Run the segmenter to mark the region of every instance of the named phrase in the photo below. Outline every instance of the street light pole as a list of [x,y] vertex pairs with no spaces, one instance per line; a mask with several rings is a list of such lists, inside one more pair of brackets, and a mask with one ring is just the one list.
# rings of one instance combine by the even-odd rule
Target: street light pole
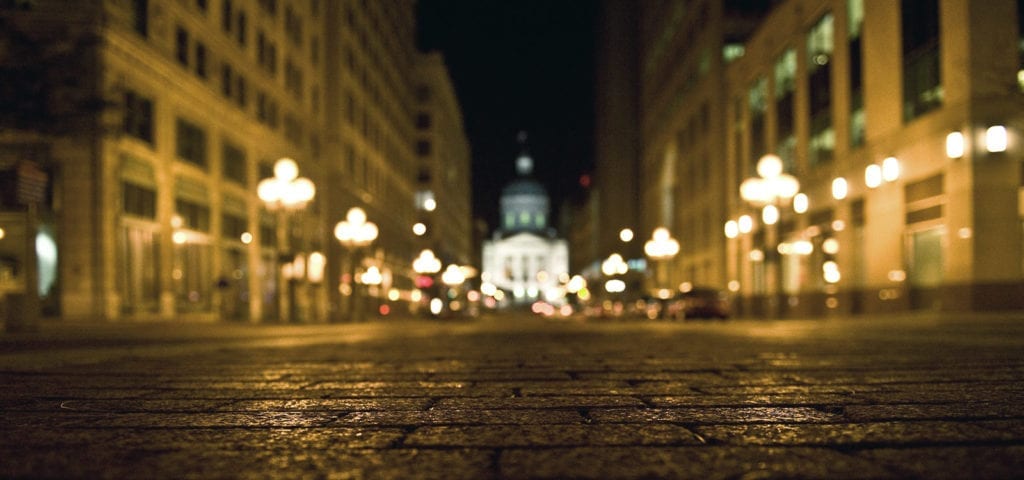
[[667,228],[663,227],[657,227],[652,234],[652,238],[645,243],[644,248],[645,254],[653,260],[658,265],[656,278],[657,298],[666,299],[671,296],[670,289],[664,287],[668,282],[666,277],[665,279],[667,263],[679,252],[679,243],[671,235]]
[[[290,213],[302,211],[314,197],[316,192],[315,186],[310,179],[298,176],[298,167],[295,161],[289,158],[280,158],[274,165],[274,176],[260,181],[257,188],[257,195],[265,204],[268,210],[277,212],[277,222],[276,233],[279,256],[279,262],[283,262],[287,259],[295,259],[291,249],[288,232]],[[294,292],[289,283],[292,279],[285,279],[283,264],[278,274],[279,319],[284,322],[297,320],[294,310]]]
[[365,211],[357,206],[349,209],[346,215],[346,219],[337,223],[334,230],[334,234],[339,243],[349,251],[349,280],[351,289],[349,293],[348,314],[350,322],[358,320],[359,311],[355,304],[357,300],[358,290],[357,282],[355,281],[356,265],[359,258],[357,254],[361,248],[368,246],[376,239],[379,233],[377,225],[368,221]]
[[763,248],[764,260],[767,264],[765,292],[769,303],[768,314],[775,317],[778,313],[777,287],[780,282],[777,260],[778,226],[780,215],[779,205],[795,197],[799,191],[799,181],[791,175],[783,173],[783,162],[777,155],[767,154],[760,158],[757,165],[758,176],[745,179],[740,186],[740,196],[747,202],[762,209],[762,221],[766,228]]

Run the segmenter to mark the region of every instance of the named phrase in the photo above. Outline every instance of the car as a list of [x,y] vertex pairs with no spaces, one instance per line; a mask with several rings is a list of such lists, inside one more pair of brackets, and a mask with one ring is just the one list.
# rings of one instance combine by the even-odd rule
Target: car
[[669,302],[667,316],[674,318],[688,319],[695,318],[710,318],[727,319],[731,314],[731,307],[729,296],[726,292],[710,287],[694,287],[677,295]]

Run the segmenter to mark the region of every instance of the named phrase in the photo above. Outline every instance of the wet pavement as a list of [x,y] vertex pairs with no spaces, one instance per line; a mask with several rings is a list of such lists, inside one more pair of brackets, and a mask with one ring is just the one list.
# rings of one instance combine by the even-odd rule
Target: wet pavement
[[77,325],[46,323],[38,333],[0,335],[0,478],[117,478],[1009,478],[1024,470],[1024,319],[1024,314],[942,315],[814,320],[659,323],[561,320],[549,321],[523,316],[498,316],[475,321],[386,320],[352,325],[288,326],[242,325]]

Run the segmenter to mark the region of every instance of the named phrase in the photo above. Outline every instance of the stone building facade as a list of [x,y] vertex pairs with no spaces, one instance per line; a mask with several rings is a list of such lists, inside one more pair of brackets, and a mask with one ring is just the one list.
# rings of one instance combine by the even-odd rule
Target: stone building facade
[[[57,253],[55,286],[44,299],[51,312],[67,318],[164,319],[319,322],[342,319],[353,281],[344,275],[353,262],[386,270],[388,282],[381,291],[413,289],[408,270],[417,246],[409,227],[415,222],[414,82],[416,63],[414,4],[402,1],[194,0],[98,0],[92,1],[38,0],[6,3],[0,10],[6,45],[15,45],[0,61],[17,78],[44,78],[46,90],[29,110],[39,118],[6,115],[0,137],[4,154],[0,167],[9,172],[30,161],[48,174],[47,197],[39,207],[42,230],[53,232]],[[302,210],[286,213],[272,211],[255,195],[258,181],[272,176],[276,159],[291,158],[318,189],[313,201]],[[353,205],[363,208],[380,229],[379,239],[362,252],[346,252],[332,236],[333,227]],[[46,58],[32,71],[24,58]],[[19,210],[18,202],[5,202],[4,210]]]

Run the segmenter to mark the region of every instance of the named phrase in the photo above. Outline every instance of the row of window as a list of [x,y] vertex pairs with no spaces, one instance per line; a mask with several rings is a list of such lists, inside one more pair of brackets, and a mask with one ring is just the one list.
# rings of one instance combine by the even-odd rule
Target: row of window
[[[129,90],[125,94],[123,129],[125,134],[155,146],[153,101],[133,91]],[[175,153],[178,158],[204,169],[208,168],[209,152],[207,133],[203,128],[184,118],[177,118],[175,125]],[[244,185],[247,179],[245,154],[242,148],[224,139],[222,143],[222,173],[223,179]]]
[[[939,19],[938,0],[901,0],[904,109],[904,121],[910,121],[938,107],[941,103],[943,94],[939,66]],[[811,167],[832,161],[835,146],[835,134],[832,115],[833,101],[832,80],[833,72],[832,65],[836,42],[833,16],[829,13],[822,16],[807,32],[806,40],[809,129],[808,162]],[[750,113],[750,147],[747,170],[752,171],[758,158],[767,152],[766,126],[767,102],[774,101],[777,131],[777,149],[789,171],[793,168],[795,148],[795,84],[796,62],[795,49],[787,49],[775,63],[772,72],[775,87],[770,101],[765,76],[755,80],[748,92],[747,108]],[[847,0],[849,22],[847,45],[850,58],[850,147],[863,145],[865,134],[865,118],[863,108],[863,93],[861,32],[863,19],[863,0]]]
[[[122,213],[130,216],[148,220],[157,220],[157,193],[154,188],[142,185],[125,179],[121,184]],[[177,196],[174,203],[176,216],[175,227],[201,232],[211,233],[211,208],[206,204],[181,196]],[[222,210],[220,234],[223,238],[241,242],[243,237],[249,231],[247,217],[243,214]],[[276,231],[271,223],[265,221],[260,227],[260,245],[271,247],[276,246]]]

